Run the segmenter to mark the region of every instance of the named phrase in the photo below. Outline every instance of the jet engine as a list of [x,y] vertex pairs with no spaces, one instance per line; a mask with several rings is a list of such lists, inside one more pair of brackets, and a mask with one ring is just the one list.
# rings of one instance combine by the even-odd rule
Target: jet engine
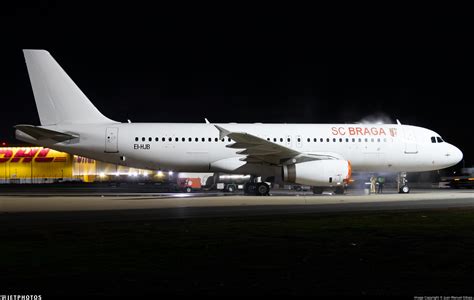
[[349,161],[343,160],[317,160],[313,161],[304,162],[282,166],[282,175],[285,182],[321,187],[326,186],[333,186],[342,184],[344,181],[349,179],[351,175],[351,166]]

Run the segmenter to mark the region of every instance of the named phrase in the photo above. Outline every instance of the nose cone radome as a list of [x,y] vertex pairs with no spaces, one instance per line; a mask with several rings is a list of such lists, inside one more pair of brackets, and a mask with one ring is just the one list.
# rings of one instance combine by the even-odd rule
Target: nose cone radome
[[463,154],[461,150],[456,147],[452,146],[455,148],[453,157],[455,158],[456,162],[456,164],[460,162],[463,158]]
[[455,165],[460,162],[463,158],[463,154],[461,150],[456,147],[452,145],[451,146],[448,154],[448,158],[450,165]]

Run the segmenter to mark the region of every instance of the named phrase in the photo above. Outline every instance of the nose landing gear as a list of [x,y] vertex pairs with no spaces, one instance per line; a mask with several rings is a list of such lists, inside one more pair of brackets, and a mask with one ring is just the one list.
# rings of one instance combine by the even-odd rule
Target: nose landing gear
[[404,193],[406,194],[410,192],[410,189],[408,185],[408,180],[406,179],[407,173],[405,172],[401,172],[398,174],[397,181],[397,185],[399,193]]

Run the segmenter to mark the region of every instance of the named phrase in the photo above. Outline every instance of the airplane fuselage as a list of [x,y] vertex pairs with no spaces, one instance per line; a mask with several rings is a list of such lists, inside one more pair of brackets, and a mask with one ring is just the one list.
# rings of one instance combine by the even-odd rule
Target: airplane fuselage
[[[445,142],[432,142],[433,137],[440,137],[436,132],[420,127],[394,124],[374,125],[352,124],[235,124],[221,124],[233,132],[246,132],[297,151],[307,153],[332,153],[351,162],[353,171],[382,172],[406,172],[434,170],[447,167],[457,162],[461,153],[457,148]],[[49,145],[41,145],[107,162],[139,168],[195,172],[224,171],[232,173],[234,167],[245,155],[236,154],[236,149],[225,147],[233,142],[228,138],[219,139],[219,131],[211,124],[169,123],[114,123],[110,124],[45,126],[44,128],[77,134],[79,139],[60,143],[53,142]],[[216,163],[224,160],[230,160],[228,166]],[[35,142],[26,138],[27,142]],[[18,137],[22,139],[21,132]]]

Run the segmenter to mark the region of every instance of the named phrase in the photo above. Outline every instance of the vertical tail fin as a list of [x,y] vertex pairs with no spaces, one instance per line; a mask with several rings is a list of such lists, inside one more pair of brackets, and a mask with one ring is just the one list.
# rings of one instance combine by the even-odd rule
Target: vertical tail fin
[[71,124],[110,123],[116,123],[102,115],[48,52],[44,50],[23,50],[33,91],[37,108],[39,114],[41,125]]

